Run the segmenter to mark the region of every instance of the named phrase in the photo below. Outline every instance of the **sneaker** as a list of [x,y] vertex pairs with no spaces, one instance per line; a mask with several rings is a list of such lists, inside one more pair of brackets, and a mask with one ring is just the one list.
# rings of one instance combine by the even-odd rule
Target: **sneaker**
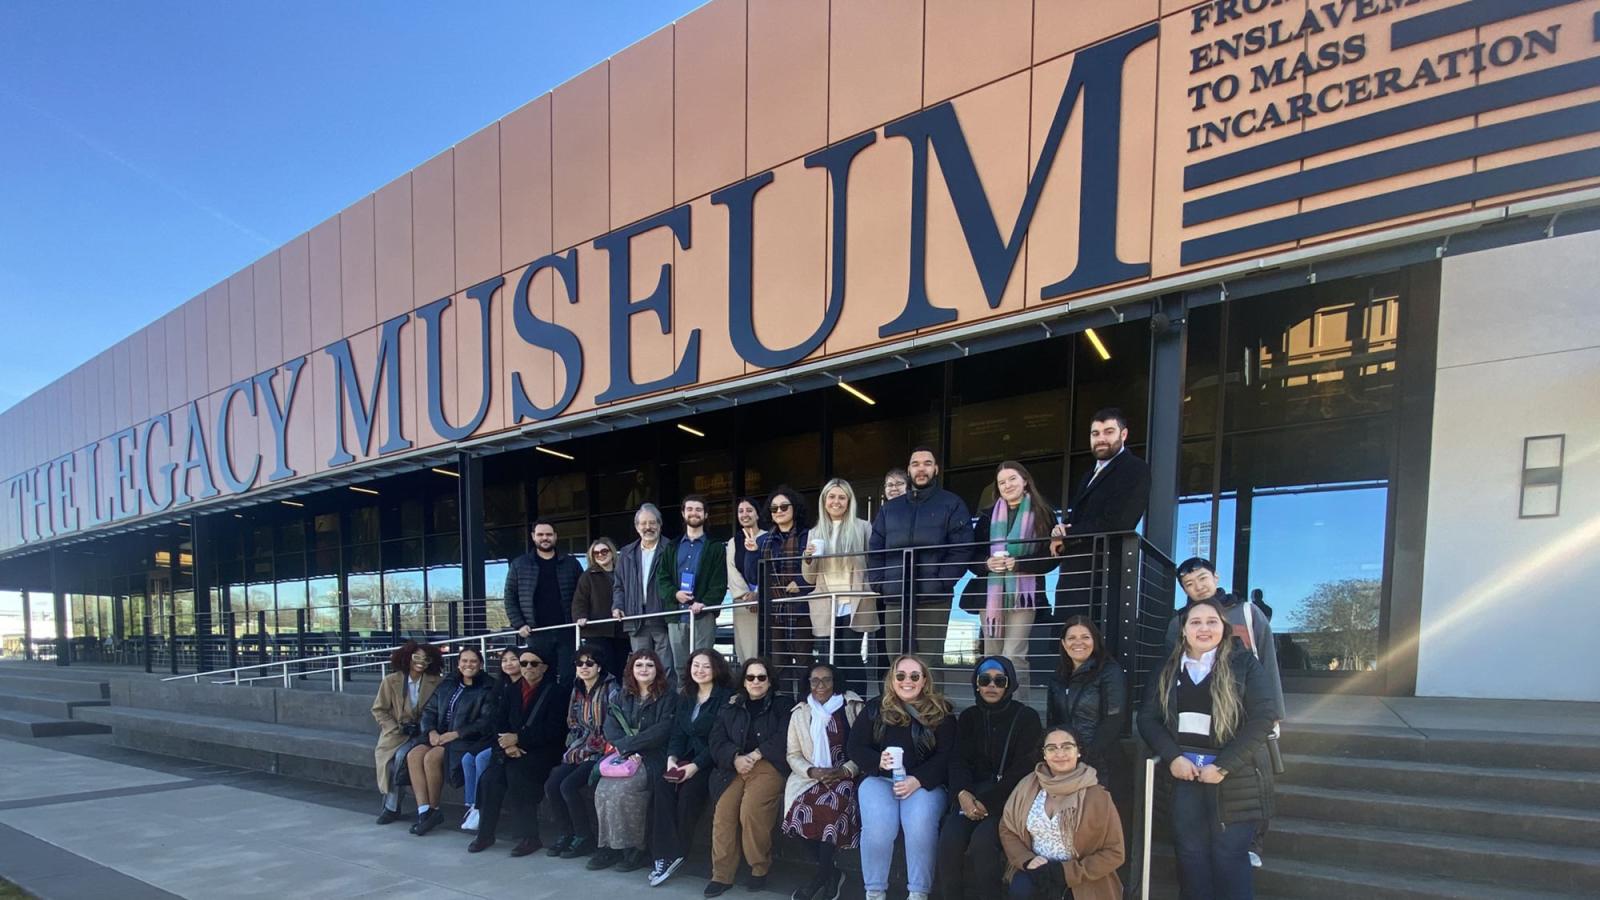
[[564,834],[559,836],[556,840],[546,851],[547,857],[560,857],[564,851],[568,849],[575,840],[574,836],[568,834]]
[[767,875],[756,875],[752,873],[745,879],[744,884],[745,889],[749,891],[757,891],[764,890],[767,880]]
[[592,839],[577,836],[561,854],[561,859],[573,859],[591,856],[596,852],[596,845]]
[[633,848],[623,852],[621,860],[616,866],[615,870],[619,872],[632,872],[642,869],[649,864],[649,859],[643,850]]
[[791,893],[790,900],[816,900],[825,887],[823,874],[819,872],[808,882]]
[[418,836],[426,834],[443,821],[443,814],[439,809],[433,808],[425,813],[419,813],[416,824],[412,826],[411,833]]
[[474,807],[470,807],[460,827],[462,831],[471,832],[477,832],[479,828],[480,815],[478,810]]
[[617,864],[623,857],[622,852],[611,848],[600,848],[590,857],[586,865],[586,869],[596,871],[610,868]]
[[908,900],[928,900],[929,894],[925,892],[908,892]]
[[703,896],[710,898],[718,897],[732,888],[731,884],[712,881],[708,883],[703,892]]
[[842,885],[845,878],[843,872],[835,869],[824,883],[822,889],[813,900],[839,900],[842,890]]
[[885,891],[873,891],[869,890],[865,892],[865,900],[886,900],[887,895]]
[[1263,868],[1263,860],[1260,854],[1254,850],[1247,851],[1252,868]]
[[402,818],[403,814],[399,809],[391,810],[385,807],[375,821],[377,825],[387,825]]
[[652,887],[660,885],[670,878],[683,861],[683,857],[679,857],[669,860],[664,858],[655,860],[649,878],[649,883]]

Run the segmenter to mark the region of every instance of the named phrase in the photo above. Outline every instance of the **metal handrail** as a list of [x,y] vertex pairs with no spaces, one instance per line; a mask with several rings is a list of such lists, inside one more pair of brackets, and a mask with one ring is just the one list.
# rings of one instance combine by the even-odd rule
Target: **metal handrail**
[[[202,678],[210,678],[214,684],[250,684],[257,681],[281,679],[285,687],[289,686],[293,677],[331,674],[333,690],[342,690],[346,672],[374,666],[387,666],[387,659],[346,665],[345,659],[382,654],[391,654],[403,645],[390,646],[296,659],[290,659],[166,677],[162,681],[188,681],[198,684]],[[628,622],[682,615],[687,617],[692,645],[695,616],[688,608],[627,616],[613,616],[607,621],[586,620],[584,627],[572,622],[529,629],[528,635],[573,629],[573,647],[582,646],[581,628],[597,624]],[[522,636],[520,629],[510,631],[446,637],[436,642],[443,645],[477,643],[481,655],[486,654],[489,641]],[[756,600],[743,602],[709,605],[699,613],[758,606]],[[332,660],[334,665],[308,670],[300,668],[304,663]],[[278,669],[274,674],[243,676],[243,672],[261,669]],[[220,681],[215,676],[224,676]]]

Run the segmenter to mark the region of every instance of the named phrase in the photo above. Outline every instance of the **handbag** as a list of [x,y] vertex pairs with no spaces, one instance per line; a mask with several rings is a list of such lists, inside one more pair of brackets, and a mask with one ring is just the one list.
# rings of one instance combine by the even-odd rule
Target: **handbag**
[[[639,771],[639,761],[622,757],[613,747],[601,760],[596,768],[601,778],[630,778]],[[608,713],[614,716],[625,735],[632,736],[638,732],[636,728],[628,722],[615,704],[609,707]]]

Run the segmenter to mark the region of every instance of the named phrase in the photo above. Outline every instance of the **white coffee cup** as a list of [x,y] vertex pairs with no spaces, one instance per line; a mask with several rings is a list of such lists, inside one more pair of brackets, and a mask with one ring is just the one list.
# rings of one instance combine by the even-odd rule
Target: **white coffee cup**
[[809,543],[813,555],[824,555],[826,551],[826,542],[824,538],[818,537],[812,537]]
[[1009,558],[1009,552],[1005,549],[1001,549],[993,552],[992,556],[999,558]]
[[904,770],[904,748],[896,746],[885,747],[885,752],[889,754],[891,759],[891,770],[897,769]]

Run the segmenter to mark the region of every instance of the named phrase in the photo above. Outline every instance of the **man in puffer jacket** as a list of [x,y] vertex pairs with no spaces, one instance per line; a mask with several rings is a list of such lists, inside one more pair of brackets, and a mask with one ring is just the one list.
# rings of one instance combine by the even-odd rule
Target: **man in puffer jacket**
[[957,722],[957,749],[950,762],[948,784],[952,806],[941,826],[938,849],[936,886],[946,900],[995,897],[1002,895],[1005,858],[999,846],[998,825],[1004,805],[1019,781],[1037,766],[1043,734],[1038,713],[1014,699],[1018,684],[1014,663],[1005,656],[987,656],[975,666],[972,679],[977,704],[961,712]]

